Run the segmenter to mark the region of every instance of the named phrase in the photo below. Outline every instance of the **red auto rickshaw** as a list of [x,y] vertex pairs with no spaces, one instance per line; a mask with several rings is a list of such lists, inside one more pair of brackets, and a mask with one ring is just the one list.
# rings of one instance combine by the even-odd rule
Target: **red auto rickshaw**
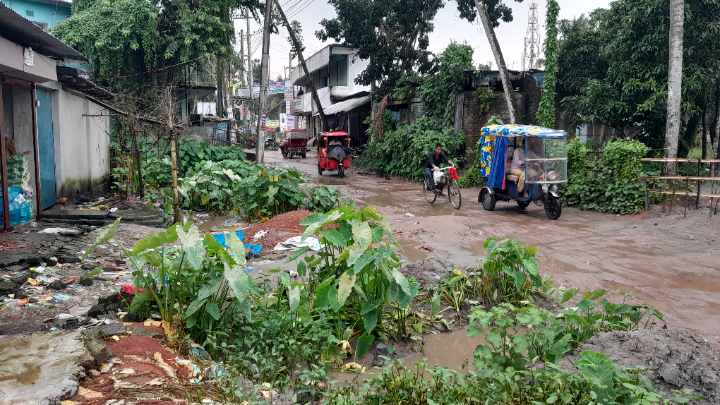
[[349,148],[350,144],[350,138],[347,132],[329,132],[327,133],[321,133],[318,140],[318,172],[320,176],[325,171],[332,171],[337,170],[340,178],[344,177],[344,173],[345,169],[350,167],[351,163],[351,156]]
[[307,152],[307,143],[313,137],[307,137],[307,130],[295,130],[287,130],[283,133],[285,139],[281,142],[280,147],[281,152],[284,158],[291,158],[296,155],[298,155],[305,159]]

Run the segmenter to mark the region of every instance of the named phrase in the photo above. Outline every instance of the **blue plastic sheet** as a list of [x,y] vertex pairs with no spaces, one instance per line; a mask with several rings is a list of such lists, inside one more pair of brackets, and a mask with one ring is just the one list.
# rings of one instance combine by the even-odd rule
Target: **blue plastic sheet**
[[507,138],[498,137],[495,142],[494,151],[492,159],[493,164],[491,166],[487,182],[487,185],[492,188],[501,189],[505,189],[505,175],[507,156],[506,157],[507,149]]
[[[228,246],[225,239],[225,234],[216,234],[212,237],[225,248],[229,247]],[[256,255],[260,253],[263,247],[264,246],[258,245],[245,244],[244,247],[252,250],[254,255]],[[244,237],[244,231],[236,231],[235,233],[239,240],[243,241]]]

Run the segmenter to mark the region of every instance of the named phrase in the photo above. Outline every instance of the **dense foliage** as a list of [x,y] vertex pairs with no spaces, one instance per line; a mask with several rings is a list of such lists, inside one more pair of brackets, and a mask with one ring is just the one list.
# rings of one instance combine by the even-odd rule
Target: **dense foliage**
[[555,125],[556,84],[558,47],[558,42],[557,38],[558,34],[557,20],[560,9],[559,5],[556,0],[547,0],[547,6],[545,52],[545,73],[543,81],[543,92],[539,108],[536,119],[538,125],[553,129]]
[[[609,8],[596,10],[589,19],[561,23],[563,39],[560,45],[558,87],[567,118],[573,123],[600,122],[613,128],[619,135],[640,139],[654,149],[664,148],[669,48],[669,2],[660,0],[620,0],[612,2]],[[719,23],[720,3],[712,1],[686,1],[685,6],[685,21],[682,89],[684,118],[681,129],[680,156],[685,156],[694,143],[703,108],[707,103],[710,90],[715,89],[720,73],[720,32],[717,28]]]
[[[52,30],[53,34],[88,57],[92,62],[92,76],[114,91],[135,91],[134,85],[153,83],[173,84],[182,79],[183,69],[170,69],[151,75],[137,75],[133,74],[193,61],[213,55],[226,61],[234,58],[232,46],[235,36],[230,10],[245,10],[253,14],[259,4],[253,0],[153,1],[141,0],[103,0],[89,1],[85,0],[73,5],[72,16],[54,26]],[[129,76],[120,80],[103,81],[120,76]]]
[[560,189],[565,205],[576,206],[586,209],[623,214],[630,214],[642,211],[644,204],[643,191],[638,178],[638,166],[641,160],[647,153],[648,147],[638,141],[630,140],[617,140],[609,142],[601,155],[590,155],[586,146],[576,139],[568,143],[568,182],[566,187]]
[[473,69],[473,48],[466,44],[462,45],[452,42],[439,57],[439,68],[437,73],[426,78],[421,86],[417,89],[416,94],[423,100],[423,114],[438,121],[442,126],[452,126],[454,122],[457,96],[463,89],[466,79],[464,71]]
[[398,123],[395,130],[386,130],[382,137],[373,141],[357,163],[363,167],[370,170],[397,175],[417,180],[424,178],[423,168],[430,154],[437,143],[443,145],[445,155],[456,164],[463,158],[466,140],[463,132],[456,135],[453,128],[443,128],[437,121],[424,117],[420,117],[411,125],[404,123]]

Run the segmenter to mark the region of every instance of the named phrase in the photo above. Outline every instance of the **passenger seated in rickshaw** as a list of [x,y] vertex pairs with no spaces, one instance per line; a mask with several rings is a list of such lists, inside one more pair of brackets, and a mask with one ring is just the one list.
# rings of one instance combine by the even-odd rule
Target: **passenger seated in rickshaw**
[[[527,165],[525,153],[525,142],[523,139],[515,149],[513,155],[512,162],[510,166],[510,173],[518,178],[518,193],[523,193],[523,198],[528,196],[527,190],[525,190],[526,174],[532,179],[535,179],[544,177],[542,168],[537,164]],[[529,154],[530,159],[537,159],[540,157],[530,149]]]

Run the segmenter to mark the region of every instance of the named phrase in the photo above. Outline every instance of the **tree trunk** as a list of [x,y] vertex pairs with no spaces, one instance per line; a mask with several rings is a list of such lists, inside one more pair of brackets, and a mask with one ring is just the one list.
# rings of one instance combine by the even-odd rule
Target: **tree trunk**
[[[668,100],[665,145],[665,158],[673,159],[677,157],[681,121],[682,87],[683,55],[684,15],[684,0],[670,0],[670,21],[669,44],[669,65],[668,88]],[[677,171],[677,163],[667,163],[665,167],[665,175],[676,175]]]
[[294,33],[278,0],[274,0],[283,21],[283,24],[287,27],[289,35],[297,52],[298,58],[305,74],[313,97],[313,101],[317,104],[319,114],[321,121],[322,130],[325,131],[327,127],[324,111],[318,95],[310,76],[302,50],[303,50],[298,41]]
[[475,0],[476,7],[478,11],[478,15],[484,28],[499,71],[508,108],[510,119],[510,124],[515,124],[515,114],[511,95],[513,91],[510,77],[508,73],[499,43],[482,0]]
[[133,152],[134,158],[136,162],[136,166],[138,186],[137,188],[136,199],[140,199],[144,197],[144,190],[145,190],[142,172],[142,153],[138,143],[138,132],[134,126],[132,130]]
[[709,132],[707,126],[707,110],[708,104],[706,99],[705,105],[703,109],[702,116],[702,124],[703,128],[702,133],[702,159],[707,159],[708,153],[708,140]]
[[173,200],[174,222],[177,223],[184,223],[183,213],[179,205],[178,178],[177,142],[175,134],[171,133],[171,155],[172,173],[173,195]]
[[715,110],[715,116],[712,128],[711,129],[711,150],[710,157],[720,158],[720,151],[718,148],[720,137],[720,79],[716,85],[715,101],[716,99]]

